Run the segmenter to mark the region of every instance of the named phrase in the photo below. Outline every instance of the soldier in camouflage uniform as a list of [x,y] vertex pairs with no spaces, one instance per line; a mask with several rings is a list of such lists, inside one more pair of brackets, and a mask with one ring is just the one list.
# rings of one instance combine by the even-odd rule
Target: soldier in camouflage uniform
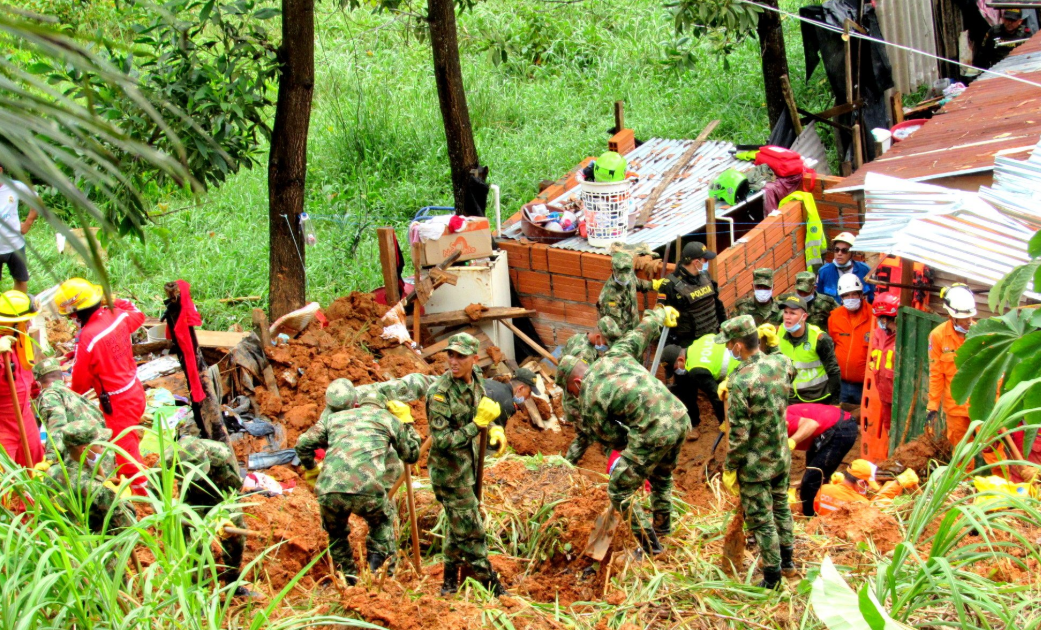
[[463,565],[469,565],[477,579],[497,595],[506,593],[489,561],[485,532],[475,492],[475,440],[483,427],[487,427],[500,413],[499,405],[484,395],[483,379],[475,361],[479,343],[472,335],[460,333],[451,337],[447,349],[450,370],[436,380],[429,390],[427,398],[427,416],[432,442],[428,462],[430,478],[436,498],[442,505],[446,515],[446,529],[443,547],[445,561],[442,594],[454,593],[458,588],[459,572]]
[[[350,531],[349,516],[356,514],[365,520],[369,529],[366,543],[368,567],[373,571],[377,571],[394,552],[395,536],[386,492],[387,480],[385,465],[387,451],[393,448],[404,462],[411,464],[418,460],[420,441],[407,406],[399,402],[393,414],[382,406],[387,404],[380,393],[370,390],[365,396],[365,404],[354,409],[357,393],[340,382],[347,409],[326,415],[298,439],[295,449],[305,470],[304,479],[310,481],[315,479],[314,471],[319,471],[314,486],[321,512],[323,525],[329,536],[330,552],[335,564],[351,585],[356,584],[358,572],[349,539]],[[321,465],[316,465],[315,451],[320,448],[326,449],[326,457]]]
[[728,377],[728,394],[729,446],[724,467],[723,484],[732,492],[739,494],[747,529],[754,534],[761,551],[764,567],[764,578],[759,587],[774,588],[779,584],[782,573],[795,572],[792,559],[793,523],[787,496],[791,461],[787,432],[786,412],[791,385],[796,373],[790,361],[780,354],[768,355],[759,351],[759,334],[751,316],[744,315],[725,321],[715,342],[727,344],[727,349],[742,362]]
[[597,302],[598,317],[608,317],[613,319],[622,334],[632,330],[639,321],[639,313],[637,303],[637,291],[644,292],[656,291],[663,281],[662,279],[651,281],[637,278],[633,270],[633,257],[627,252],[619,251],[612,254],[612,276],[605,282]]
[[388,400],[407,402],[415,401],[424,398],[429,387],[437,378],[436,376],[413,373],[398,379],[354,387],[349,379],[336,379],[329,385],[326,391],[326,405],[321,417],[340,411],[346,410],[348,403],[352,409],[357,401],[356,397],[370,390],[380,393]]
[[[92,532],[98,534],[111,533],[134,526],[136,522],[133,511],[117,496],[114,485],[99,477],[97,467],[103,452],[99,442],[110,441],[112,433],[102,423],[80,420],[74,420],[64,425],[58,430],[63,446],[67,453],[64,463],[55,464],[47,470],[47,482],[64,495],[61,499],[66,515],[86,513],[88,526]],[[113,564],[108,569],[115,569]]]
[[751,315],[754,319],[756,326],[766,323],[781,326],[783,312],[777,305],[773,295],[773,283],[774,270],[767,268],[760,268],[753,271],[753,294],[745,296],[736,302],[731,313],[732,318],[742,315]]
[[[634,357],[641,356],[650,342],[660,334],[663,325],[675,326],[679,314],[668,306],[646,312],[642,322],[613,345],[602,358],[590,367],[573,356],[561,360],[558,370],[571,393],[579,397],[582,421],[601,443],[621,452],[621,456],[611,470],[608,493],[614,507],[629,517],[632,530],[646,553],[660,553],[662,549],[657,536],[671,533],[671,505],[672,477],[690,421],[682,403]],[[652,524],[636,500],[636,493],[646,479],[651,483],[651,505],[654,516]]]
[[808,323],[817,326],[823,330],[828,330],[828,320],[832,311],[839,307],[839,303],[831,296],[816,291],[816,277],[813,272],[805,271],[797,274],[795,285],[796,293],[805,300],[808,305]]
[[73,421],[82,421],[96,423],[100,429],[105,427],[103,417],[97,406],[88,402],[85,398],[69,389],[63,379],[60,365],[57,359],[47,358],[37,363],[32,370],[41,392],[36,402],[38,420],[47,427],[48,439],[46,444],[45,461],[56,462],[60,459],[64,459],[68,454],[62,443],[62,427]]
[[[228,499],[235,500],[242,489],[243,481],[232,449],[224,443],[189,435],[198,428],[193,423],[183,422],[180,427],[181,435],[175,445],[167,449],[163,456],[166,464],[180,481],[181,501],[193,508],[202,516]],[[246,539],[245,535],[224,535],[222,525],[219,530],[223,554],[222,562],[225,568],[218,577],[228,583],[238,580]],[[234,513],[229,517],[230,525],[242,529],[246,527],[241,513]],[[251,592],[241,585],[236,587],[235,596],[251,596]],[[190,529],[185,527],[185,539],[190,540]]]

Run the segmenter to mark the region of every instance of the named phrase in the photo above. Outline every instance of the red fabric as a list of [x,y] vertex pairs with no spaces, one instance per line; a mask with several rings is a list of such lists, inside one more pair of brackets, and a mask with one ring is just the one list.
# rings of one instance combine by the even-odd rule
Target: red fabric
[[27,458],[22,446],[11,393],[6,381],[6,375],[0,363],[0,376],[3,380],[3,384],[0,388],[0,444],[15,462],[26,467],[30,467],[42,460],[44,452],[39,431],[32,412],[30,392],[34,380],[30,371],[21,366],[19,361],[14,361],[14,381],[22,416],[22,423],[25,429],[29,446],[29,452]]
[[[613,450],[610,455],[607,464],[606,470],[608,475],[610,475],[612,466],[617,459],[621,456],[621,451]],[[648,492],[652,491],[649,480],[645,480],[644,489]]]
[[891,405],[893,400],[893,393],[895,358],[896,335],[881,329],[876,324],[871,341],[867,366],[867,370],[873,373],[881,401],[887,405]]
[[[202,325],[201,317],[192,300],[190,292],[190,284],[183,280],[176,281],[179,288],[181,311],[173,331],[176,335],[177,344],[185,359],[184,364],[192,401],[198,403],[206,399],[206,393],[200,378],[196,356],[196,349],[193,345],[189,327]],[[165,333],[167,339],[174,339],[168,324]]]
[[[1011,434],[1012,440],[1027,461],[1041,466],[1041,436],[1035,439],[1030,452],[1024,452],[1024,434],[1021,430]],[[1025,481],[1014,469],[1011,475],[1013,483],[1020,483]]]
[[[111,397],[113,414],[104,414],[106,426],[113,432],[113,441],[130,455],[130,459],[116,453],[117,473],[122,477],[131,478],[144,470],[139,465],[141,458],[139,447],[140,437],[136,430],[131,430],[121,437],[116,438],[126,429],[136,427],[146,408],[146,401],[143,388],[139,385],[124,393]],[[139,487],[143,487],[145,481],[142,477],[131,487],[135,494],[140,494]]]
[[815,439],[831,428],[845,416],[841,408],[829,405],[813,403],[801,403],[788,406],[786,415],[788,436],[792,437],[797,431],[800,418],[808,418],[816,422],[819,426],[812,435],[796,445],[796,450],[806,451]]
[[755,159],[755,165],[766,164],[771,168],[778,177],[789,177],[795,175],[802,175],[805,169],[805,165],[800,154],[789,149],[771,145],[767,145],[760,148]]
[[455,233],[459,231],[465,224],[465,219],[458,215],[454,215],[449,219],[448,228],[448,233]]

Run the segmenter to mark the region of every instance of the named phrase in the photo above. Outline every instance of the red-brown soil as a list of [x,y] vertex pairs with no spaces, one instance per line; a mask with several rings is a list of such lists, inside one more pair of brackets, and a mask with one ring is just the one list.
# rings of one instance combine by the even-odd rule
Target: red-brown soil
[[872,542],[879,552],[886,553],[893,550],[897,544],[904,539],[896,518],[867,503],[851,503],[842,506],[834,512],[817,516],[808,523],[806,529],[808,533],[819,533],[856,543],[861,542]]

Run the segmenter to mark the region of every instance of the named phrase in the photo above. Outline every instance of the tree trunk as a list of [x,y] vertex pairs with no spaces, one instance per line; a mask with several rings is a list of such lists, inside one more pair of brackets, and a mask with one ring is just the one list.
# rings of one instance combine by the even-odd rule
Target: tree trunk
[[[789,73],[780,14],[774,11],[764,10],[758,17],[757,32],[760,44],[762,74],[763,72],[765,97],[771,130],[781,117],[786,108],[781,82],[781,77]],[[763,0],[763,4],[774,8],[778,8],[778,0]]]
[[298,217],[304,210],[307,142],[314,82],[314,0],[282,0],[282,43],[277,53],[281,68],[268,168],[270,249],[269,254],[269,311],[272,319],[303,306],[306,300],[306,273],[304,263],[304,245]]
[[428,14],[435,78],[446,137],[451,171],[454,201],[457,212],[462,212],[471,170],[479,166],[478,158],[465,95],[458,48],[455,8],[454,0],[428,0]]

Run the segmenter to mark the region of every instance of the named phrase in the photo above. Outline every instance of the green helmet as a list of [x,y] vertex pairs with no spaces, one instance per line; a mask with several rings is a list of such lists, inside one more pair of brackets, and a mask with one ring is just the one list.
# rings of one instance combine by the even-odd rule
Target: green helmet
[[619,182],[624,180],[627,164],[625,159],[619,153],[612,151],[608,151],[603,154],[595,161],[594,168],[594,178],[596,182],[601,183]]
[[357,392],[350,380],[342,378],[333,381],[328,387],[326,391],[326,403],[327,407],[334,411],[340,411],[346,409],[352,408],[357,404],[358,398]]
[[749,184],[746,176],[736,169],[730,168],[720,174],[712,185],[709,195],[729,205],[735,205],[738,200],[744,200],[747,196],[749,192]]

